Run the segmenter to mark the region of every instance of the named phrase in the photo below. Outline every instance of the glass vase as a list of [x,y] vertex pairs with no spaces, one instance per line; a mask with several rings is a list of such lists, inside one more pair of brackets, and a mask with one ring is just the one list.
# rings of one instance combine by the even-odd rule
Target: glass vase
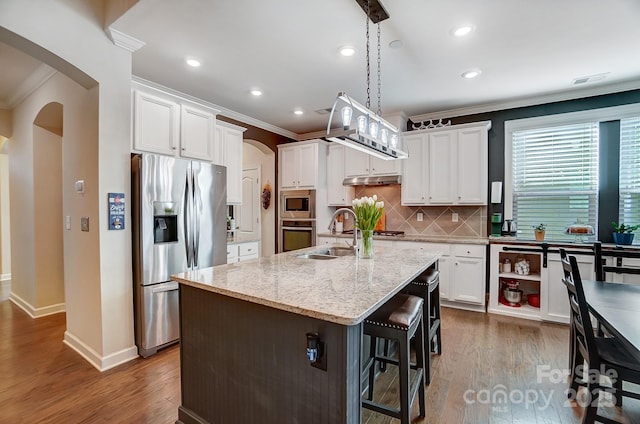
[[373,230],[361,230],[361,241],[360,248],[358,252],[359,258],[366,259],[373,258],[374,254],[373,245]]

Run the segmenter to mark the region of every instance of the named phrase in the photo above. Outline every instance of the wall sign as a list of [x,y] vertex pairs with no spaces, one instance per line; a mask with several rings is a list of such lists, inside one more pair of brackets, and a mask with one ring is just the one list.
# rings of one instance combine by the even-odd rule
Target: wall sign
[[109,230],[125,230],[125,208],[124,193],[108,193],[108,208],[109,226]]

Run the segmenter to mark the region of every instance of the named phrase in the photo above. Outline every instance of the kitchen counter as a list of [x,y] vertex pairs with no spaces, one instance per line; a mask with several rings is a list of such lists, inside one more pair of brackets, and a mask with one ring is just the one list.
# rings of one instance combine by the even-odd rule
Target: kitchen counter
[[[489,245],[489,238],[485,237],[469,237],[447,236],[433,236],[419,235],[403,234],[405,235],[393,236],[374,235],[373,238],[380,240],[403,241],[411,241],[433,243],[473,244],[484,245]],[[353,234],[349,234],[339,233],[333,234],[329,232],[325,232],[316,234],[320,237],[353,238]]]
[[[361,368],[364,318],[429,267],[438,267],[439,253],[375,246],[374,259],[362,259],[346,256],[328,260],[304,259],[296,255],[321,249],[314,247],[253,260],[178,274],[174,278],[180,282],[180,359],[181,395],[177,424],[284,422],[327,424],[361,424]],[[311,364],[306,353],[308,335],[317,336],[321,346],[319,359]]]
[[227,245],[243,243],[260,241],[260,237],[254,235],[250,235],[238,232],[233,232],[233,236],[229,237],[228,235],[227,240]]
[[[547,241],[540,242],[533,240],[516,239],[516,237],[510,236],[490,236],[488,240],[490,244],[496,244],[515,245],[541,247],[544,242],[549,246],[547,247],[555,248],[559,247],[585,249],[592,250],[593,246],[593,242],[577,242],[565,241],[561,242]],[[622,247],[625,249],[640,249],[640,246],[636,245],[631,245],[619,246],[613,243],[603,243],[602,245],[603,249],[608,250]]]
[[345,256],[329,260],[302,259],[296,256],[302,253],[318,250],[323,247],[313,247],[279,254],[256,261],[226,265],[186,272],[172,277],[180,283],[208,291],[278,309],[343,325],[357,324],[422,272],[438,260],[439,252],[419,251],[411,249],[375,247],[374,259],[359,260],[352,256]]

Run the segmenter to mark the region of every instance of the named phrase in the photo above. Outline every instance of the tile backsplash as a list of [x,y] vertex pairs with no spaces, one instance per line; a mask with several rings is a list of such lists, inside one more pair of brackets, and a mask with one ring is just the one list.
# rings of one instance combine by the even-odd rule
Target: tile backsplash
[[[401,185],[389,185],[387,186],[357,186],[355,192],[356,197],[377,195],[379,200],[385,201],[386,229],[403,231],[408,235],[445,236],[476,237],[487,237],[487,206],[401,206]],[[458,213],[458,222],[452,222],[452,213]],[[419,212],[423,213],[423,221],[418,221],[417,216]],[[345,229],[349,228],[346,223]]]

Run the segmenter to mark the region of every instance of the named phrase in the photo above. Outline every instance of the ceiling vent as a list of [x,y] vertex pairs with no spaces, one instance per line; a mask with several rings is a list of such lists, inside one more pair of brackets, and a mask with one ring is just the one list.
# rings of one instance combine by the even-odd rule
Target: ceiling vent
[[573,85],[578,85],[600,81],[604,79],[608,76],[609,72],[605,73],[604,73],[587,76],[577,78],[573,79]]
[[327,115],[331,112],[332,108],[326,108],[322,109],[319,109],[315,111],[318,114],[323,115]]

